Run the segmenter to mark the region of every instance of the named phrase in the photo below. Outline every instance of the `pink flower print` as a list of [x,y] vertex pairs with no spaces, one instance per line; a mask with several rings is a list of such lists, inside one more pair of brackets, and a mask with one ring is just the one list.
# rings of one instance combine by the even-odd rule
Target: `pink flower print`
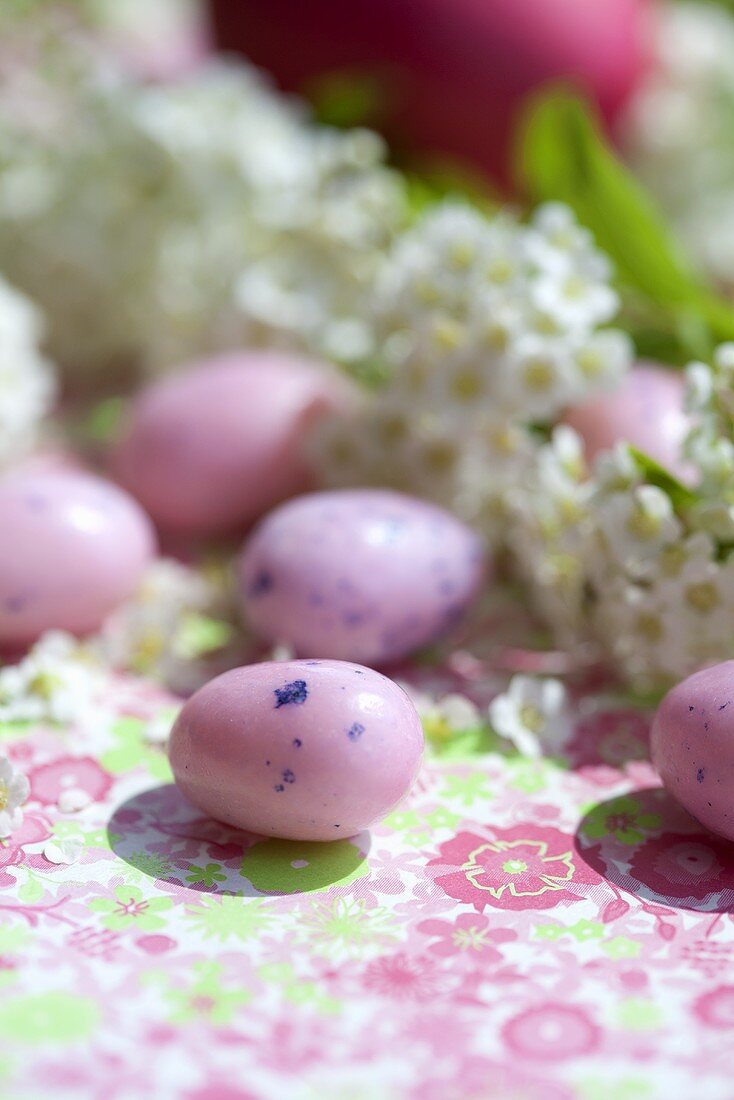
[[729,1030],[734,1028],[734,985],[721,985],[707,992],[698,998],[694,1004],[693,1010],[698,1019],[706,1026],[712,1028]]
[[424,921],[417,925],[417,931],[429,936],[438,937],[428,948],[429,953],[444,957],[481,954],[483,963],[493,963],[502,961],[502,956],[495,945],[517,940],[517,933],[509,929],[501,928],[493,930],[487,917],[479,913],[461,913],[454,922],[434,919]]
[[249,1090],[245,1090],[233,1085],[223,1079],[212,1080],[206,1084],[184,1094],[186,1100],[258,1100],[257,1096]]
[[606,765],[616,768],[632,760],[646,759],[649,755],[649,720],[638,712],[622,709],[615,709],[595,714],[578,722],[572,738],[567,744],[565,750],[575,767]]
[[639,883],[653,890],[659,895],[676,900],[691,899],[702,901],[713,895],[721,895],[723,891],[730,895],[734,892],[734,868],[731,861],[731,847],[729,843],[703,833],[698,835],[666,833],[659,837],[648,840],[637,849],[630,862],[630,874]]
[[47,820],[42,816],[31,813],[26,813],[21,825],[4,843],[0,843],[0,889],[17,884],[14,876],[8,874],[6,868],[24,863],[48,868],[48,864],[40,855],[26,855],[25,846],[35,844],[48,839],[51,835]]
[[551,908],[562,902],[576,900],[585,892],[568,888],[599,883],[600,877],[583,862],[574,847],[573,838],[554,828],[526,824],[505,829],[488,829],[486,837],[464,831],[439,847],[439,856],[429,862],[428,866],[442,867],[453,864],[457,869],[436,877],[437,884],[451,897],[473,905],[480,912],[488,905],[510,910]]
[[502,1029],[503,1040],[513,1053],[525,1059],[550,1061],[562,1061],[592,1053],[598,1047],[601,1037],[601,1030],[581,1008],[557,1003],[549,1003],[523,1011],[510,1019]]
[[459,1064],[458,1071],[450,1064],[445,1068],[439,1064],[434,1067],[429,1077],[420,1079],[410,1094],[411,1100],[488,1100],[492,1098],[507,1100],[574,1100],[575,1093],[560,1083],[550,1081],[541,1076],[535,1077],[528,1074],[516,1064],[503,1065],[473,1054],[465,1053]]
[[88,794],[93,801],[103,800],[112,785],[112,777],[91,757],[69,757],[60,758],[50,763],[38,766],[28,773],[31,789],[31,798],[39,801],[45,805],[56,805],[62,791],[73,788],[82,790]]
[[445,991],[445,977],[438,971],[432,961],[420,958],[412,958],[403,952],[392,956],[386,956],[375,960],[368,965],[364,974],[364,986],[371,991],[400,999],[423,1001],[431,1000]]

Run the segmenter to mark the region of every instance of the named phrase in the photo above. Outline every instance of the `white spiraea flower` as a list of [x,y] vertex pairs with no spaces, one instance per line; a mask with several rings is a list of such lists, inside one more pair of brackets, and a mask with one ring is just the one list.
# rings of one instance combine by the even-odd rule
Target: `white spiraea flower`
[[0,754],[0,839],[6,838],[21,826],[23,820],[22,805],[27,801],[30,791],[30,785],[26,776],[14,769],[12,765],[6,756]]
[[503,531],[506,492],[532,478],[539,441],[528,426],[533,422],[550,425],[568,403],[615,384],[632,363],[628,337],[614,330],[597,328],[612,319],[618,300],[610,284],[610,265],[566,207],[555,204],[539,209],[528,226],[506,211],[489,217],[468,206],[447,202],[428,211],[416,224],[397,237],[375,287],[374,324],[387,378],[359,421],[328,426],[322,466],[328,479],[346,484],[388,483],[447,504],[493,538]]
[[57,631],[51,631],[42,636],[25,658],[17,664],[0,668],[0,721],[45,721],[64,723],[81,721],[93,711],[102,680],[102,670],[89,651],[70,635]]
[[489,707],[489,720],[495,732],[508,740],[524,755],[538,758],[544,751],[556,749],[561,745],[567,734],[565,717],[566,693],[562,683],[556,679],[516,675],[511,680],[506,691],[495,697]]
[[170,559],[159,559],[148,568],[134,596],[111,614],[103,625],[96,642],[99,652],[112,666],[156,679],[175,689],[185,690],[199,685],[202,658],[226,647],[233,633],[228,576],[221,571],[207,573]]
[[0,278],[0,467],[24,454],[37,439],[39,425],[50,410],[55,394],[55,376],[50,363],[44,358],[39,349],[43,328],[39,311],[29,300]]
[[72,54],[77,65],[59,64],[61,87],[50,87],[67,106],[60,123],[19,122],[17,109],[0,95],[0,266],[7,257],[9,277],[40,302],[48,318],[51,349],[68,371],[167,367],[202,353],[244,344],[273,343],[349,362],[365,359],[373,351],[373,335],[363,307],[384,260],[384,250],[407,216],[401,178],[385,166],[385,147],[376,135],[363,131],[337,132],[312,124],[303,106],[275,93],[255,70],[244,64],[208,63],[187,76],[157,86],[98,69]]

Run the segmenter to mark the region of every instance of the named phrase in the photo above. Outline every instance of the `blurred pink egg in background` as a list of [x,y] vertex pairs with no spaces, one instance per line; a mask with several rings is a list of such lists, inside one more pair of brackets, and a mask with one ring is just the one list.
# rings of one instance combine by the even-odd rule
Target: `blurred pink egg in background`
[[134,403],[129,423],[110,459],[115,476],[143,505],[163,531],[197,538],[229,533],[244,528],[278,502],[311,486],[312,473],[307,454],[307,440],[317,420],[351,406],[355,400],[353,386],[332,367],[282,352],[255,350],[229,353],[201,361],[144,389]]
[[106,615],[132,594],[157,547],[151,522],[135,501],[115,485],[82,471],[31,469],[7,473],[0,482],[0,648],[22,647],[34,641],[46,630],[56,628],[82,635],[98,629]]
[[684,406],[685,379],[683,374],[642,360],[624,378],[617,390],[597,395],[566,410],[563,421],[581,436],[588,462],[592,462],[600,452],[612,449],[618,441],[627,441],[654,459],[686,484],[693,480],[694,472],[681,453],[685,437],[691,426],[691,419]]

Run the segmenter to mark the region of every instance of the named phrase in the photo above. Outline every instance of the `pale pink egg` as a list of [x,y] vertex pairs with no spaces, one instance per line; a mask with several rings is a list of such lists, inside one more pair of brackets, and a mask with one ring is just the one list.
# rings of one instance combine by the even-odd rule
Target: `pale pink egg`
[[261,351],[231,353],[207,360],[155,383],[142,392],[133,407],[130,423],[112,456],[112,468],[122,484],[137,497],[162,530],[199,538],[242,529],[278,502],[309,487],[313,475],[307,455],[307,440],[315,421],[333,411],[351,406],[353,387],[332,368],[284,353]]
[[691,426],[691,420],[684,407],[685,380],[683,374],[646,362],[639,362],[625,377],[615,391],[599,394],[568,409],[562,420],[582,437],[586,457],[590,462],[601,452],[613,448],[618,441],[627,441],[653,458],[680,479],[690,483],[693,475],[691,468],[682,457],[681,450],[684,439]]
[[212,817],[250,832],[299,840],[326,841],[354,835],[370,827],[394,809],[411,788],[419,770],[424,744],[420,719],[409,697],[393,682],[373,670],[345,662],[315,660],[266,663],[233,669],[209,682],[189,699],[180,713],[171,733],[169,755],[176,782],[189,800]]
[[30,644],[47,629],[56,628],[82,635],[96,630],[109,612],[132,594],[145,568],[155,553],[155,538],[151,522],[136,502],[115,485],[85,473],[71,470],[31,469],[8,473],[0,481],[0,646],[6,649]]
[[734,841],[734,659],[697,672],[673,688],[661,702],[654,720],[651,735],[652,759],[668,792],[705,827]]
[[361,661],[372,665],[398,660],[417,649],[437,641],[462,619],[484,580],[484,557],[478,536],[456,518],[433,504],[388,490],[358,489],[307,494],[279,506],[258,525],[243,549],[236,568],[247,620],[268,641],[289,643],[300,655]]

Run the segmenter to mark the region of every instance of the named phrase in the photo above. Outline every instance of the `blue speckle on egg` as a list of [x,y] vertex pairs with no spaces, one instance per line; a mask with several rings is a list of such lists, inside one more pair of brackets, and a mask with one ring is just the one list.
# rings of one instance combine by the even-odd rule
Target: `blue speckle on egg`
[[365,726],[359,722],[354,722],[347,732],[347,735],[350,740],[355,741],[359,739],[365,732]]
[[705,776],[705,768],[702,767],[697,770],[696,778],[698,783],[703,783]]
[[255,577],[248,588],[248,595],[255,598],[265,594],[272,590],[275,582],[272,574],[265,570],[261,570]]
[[290,784],[294,783],[296,778],[292,770],[288,769],[285,769],[282,774],[283,781]]
[[300,679],[286,684],[281,688],[275,688],[274,691],[277,701],[275,709],[279,709],[282,706],[293,704],[298,705],[305,703],[308,693],[306,681]]

